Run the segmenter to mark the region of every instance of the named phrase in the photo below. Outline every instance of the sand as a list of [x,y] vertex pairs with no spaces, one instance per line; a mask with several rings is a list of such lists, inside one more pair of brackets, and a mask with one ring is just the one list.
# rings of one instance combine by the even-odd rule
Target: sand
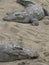
[[[49,65],[49,21],[46,17],[42,20],[38,22],[40,23],[39,26],[32,26],[31,24],[27,24],[19,23],[12,21],[11,22],[3,21],[2,19],[6,14],[8,12],[12,12],[18,9],[22,9],[23,8],[20,4],[16,3],[16,0],[0,0],[0,44],[3,44],[8,43],[6,44],[11,43],[13,43],[19,45],[20,45],[25,48],[28,48],[29,49],[38,51],[39,55],[40,55],[38,59],[28,60],[30,59],[23,60],[19,61],[21,60],[17,60],[13,62],[0,62],[0,65],[18,65],[18,63],[23,62],[30,63],[27,65]],[[35,0],[36,2],[42,5],[42,6],[47,8],[48,11],[49,9],[49,5],[48,7],[49,3],[49,0]],[[43,22],[48,22],[48,24],[47,25]]]

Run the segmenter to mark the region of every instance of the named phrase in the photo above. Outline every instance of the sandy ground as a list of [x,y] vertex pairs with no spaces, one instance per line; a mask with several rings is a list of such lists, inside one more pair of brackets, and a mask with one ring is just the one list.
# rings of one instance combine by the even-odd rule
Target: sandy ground
[[[45,18],[42,20],[38,22],[40,23],[39,26],[33,26],[30,24],[26,24],[18,23],[13,21],[11,22],[3,21],[2,19],[5,15],[7,12],[12,12],[16,10],[17,9],[19,9],[24,8],[22,6],[15,2],[17,0],[0,0],[0,44],[3,44],[8,43],[6,44],[11,43],[12,43],[23,46],[25,48],[26,48],[38,51],[38,52],[40,56],[38,59],[30,60],[29,59],[23,60],[19,61],[21,60],[17,60],[13,62],[0,62],[0,65],[18,65],[18,63],[23,62],[23,61],[30,64],[27,65],[49,65],[49,20]],[[49,6],[48,7],[49,3],[49,0],[33,0],[39,3],[40,4],[42,4],[42,6],[46,7],[48,10]],[[47,26],[44,22],[48,23],[48,24]]]

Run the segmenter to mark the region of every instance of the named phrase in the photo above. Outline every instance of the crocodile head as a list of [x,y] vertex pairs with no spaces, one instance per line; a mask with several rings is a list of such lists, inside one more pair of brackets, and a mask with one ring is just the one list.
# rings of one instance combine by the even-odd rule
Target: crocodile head
[[26,13],[21,11],[17,11],[9,14],[5,14],[7,15],[2,19],[5,21],[20,21],[24,19],[24,14]]

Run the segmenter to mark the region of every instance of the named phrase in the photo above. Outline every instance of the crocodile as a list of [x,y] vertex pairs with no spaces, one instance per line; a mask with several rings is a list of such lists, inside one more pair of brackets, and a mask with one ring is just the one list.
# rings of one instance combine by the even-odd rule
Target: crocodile
[[38,26],[39,24],[39,20],[43,19],[45,16],[49,16],[49,12],[44,8],[40,5],[34,2],[29,1],[25,0],[17,0],[16,2],[22,5],[23,7],[24,5],[24,9],[20,10],[17,10],[14,12],[6,14],[6,16],[2,19],[5,21],[15,21],[21,23],[29,23],[33,25],[34,26]]
[[33,59],[38,58],[39,55],[37,51],[26,49],[18,45],[12,44],[0,44],[0,62],[6,62],[19,60],[26,59]]

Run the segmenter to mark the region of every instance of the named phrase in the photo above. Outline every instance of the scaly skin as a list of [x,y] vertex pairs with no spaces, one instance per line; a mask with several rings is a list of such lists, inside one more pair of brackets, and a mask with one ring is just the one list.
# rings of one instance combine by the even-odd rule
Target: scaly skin
[[16,11],[10,14],[9,14],[3,18],[3,20],[8,21],[15,21],[21,23],[30,23],[34,26],[38,26],[39,24],[39,22],[38,21],[42,19],[45,15],[48,15],[47,10],[41,7],[40,5],[30,1],[22,0],[17,0],[17,4],[18,3],[24,6],[25,8],[22,10]]
[[39,56],[37,52],[36,51],[32,51],[21,47],[22,46],[18,46],[14,44],[2,44],[4,45],[0,45],[0,62],[5,62],[18,60],[25,59],[31,59],[32,58],[33,59],[38,57]]

